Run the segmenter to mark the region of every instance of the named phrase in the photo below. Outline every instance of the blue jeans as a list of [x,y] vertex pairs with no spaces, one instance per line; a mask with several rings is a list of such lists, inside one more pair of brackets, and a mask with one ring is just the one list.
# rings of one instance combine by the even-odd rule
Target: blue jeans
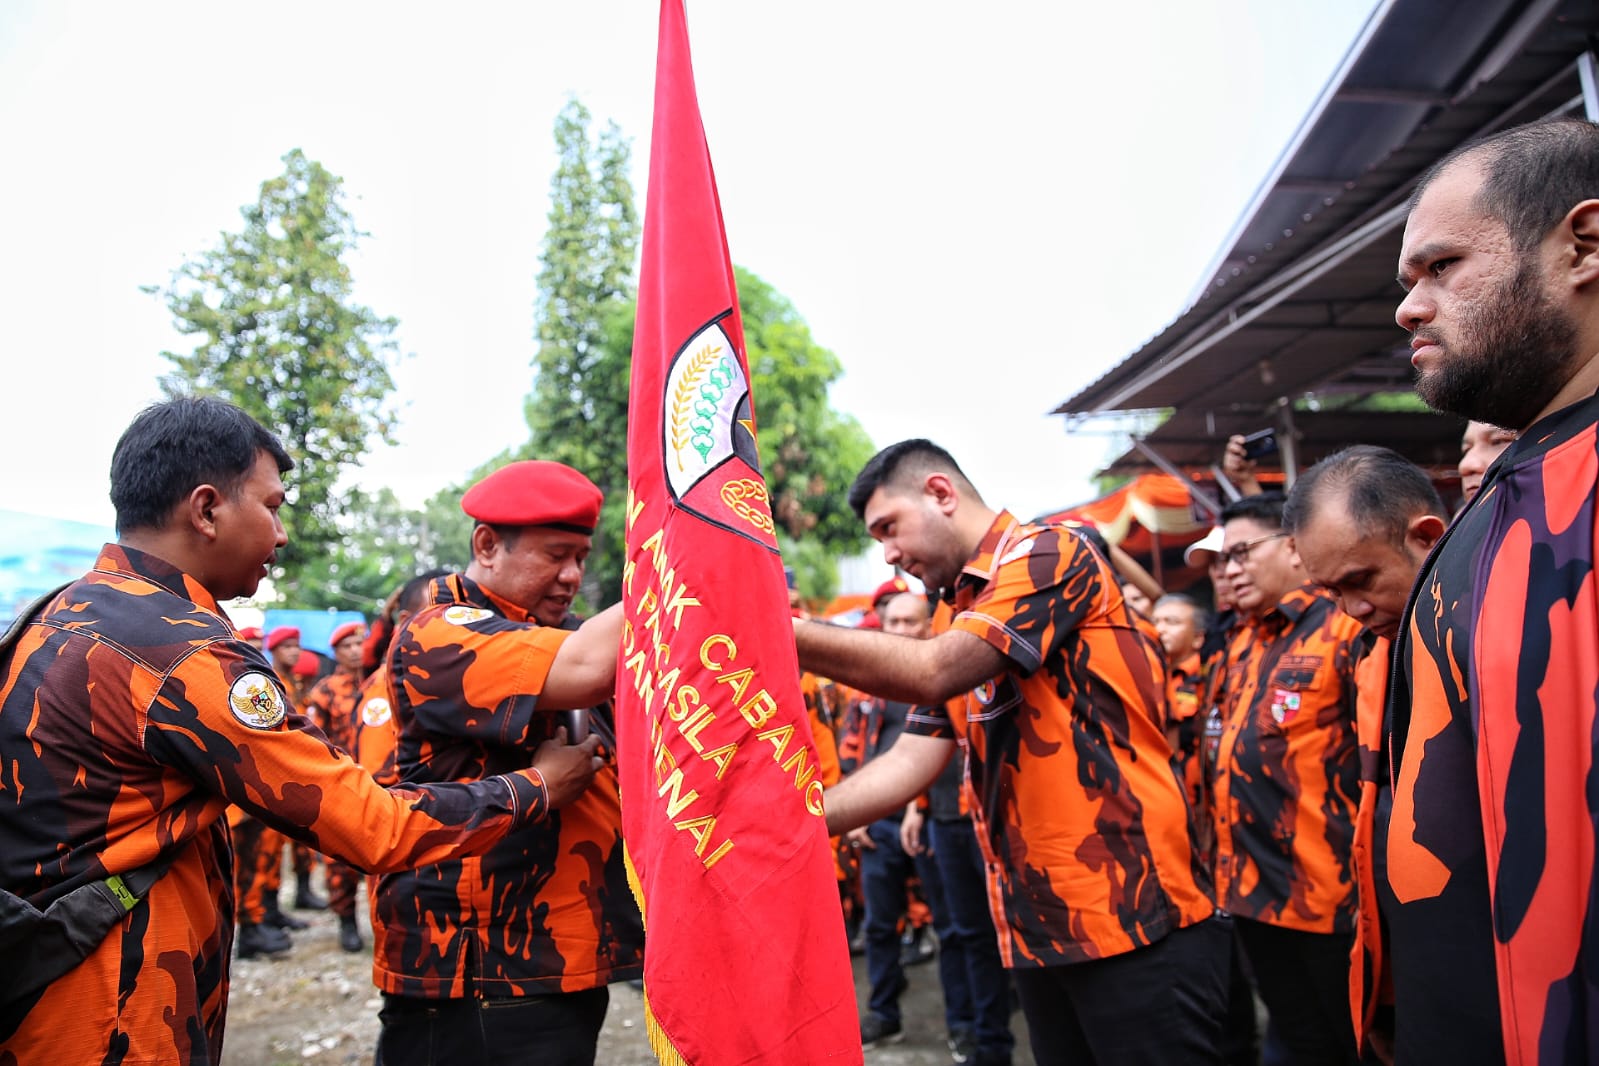
[[[927,823],[928,837],[940,877],[944,907],[935,906],[935,915],[947,910],[947,932],[940,931],[941,953],[958,956],[964,969],[973,1023],[968,1028],[974,1032],[978,1052],[984,1059],[1008,1057],[1014,1049],[1014,1037],[1010,1028],[1010,982],[1001,960],[987,894],[987,877],[974,826],[968,818],[957,821]],[[946,1005],[953,977],[945,977]]]

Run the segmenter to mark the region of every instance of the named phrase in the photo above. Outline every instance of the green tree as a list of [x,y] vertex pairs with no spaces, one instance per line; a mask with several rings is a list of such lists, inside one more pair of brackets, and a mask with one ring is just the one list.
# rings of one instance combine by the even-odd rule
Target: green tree
[[591,115],[574,99],[558,114],[554,129],[559,161],[551,185],[551,203],[537,280],[535,377],[524,411],[532,436],[526,455],[563,462],[583,472],[604,492],[606,502],[590,563],[586,597],[608,603],[618,597],[622,550],[621,517],[626,495],[626,428],[633,316],[633,273],[641,229],[629,172],[631,146],[613,123],[595,139],[590,133]]
[[363,237],[343,203],[342,180],[296,148],[283,157],[284,173],[263,183],[257,203],[242,208],[243,230],[222,235],[219,245],[179,268],[166,288],[148,287],[163,298],[181,333],[199,338],[190,353],[163,352],[175,369],[161,380],[165,394],[200,393],[219,395],[239,405],[277,434],[297,464],[288,481],[288,547],[278,555],[281,589],[290,603],[313,602],[344,593],[317,587],[331,575],[311,561],[327,554],[341,535],[339,516],[348,512],[346,496],[336,488],[342,471],[359,461],[373,436],[391,443],[395,416],[387,400],[393,387],[390,369],[398,354],[393,335],[397,322],[351,300],[352,280],[345,260]]

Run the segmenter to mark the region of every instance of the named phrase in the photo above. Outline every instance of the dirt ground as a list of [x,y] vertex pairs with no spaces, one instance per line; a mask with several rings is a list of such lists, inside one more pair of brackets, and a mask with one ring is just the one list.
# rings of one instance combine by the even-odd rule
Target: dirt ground
[[[223,1061],[231,1066],[326,1066],[370,1063],[378,1029],[379,997],[371,981],[371,949],[351,955],[338,949],[336,919],[327,912],[295,912],[312,923],[309,930],[293,933],[295,948],[283,957],[234,961]],[[947,1049],[936,965],[924,964],[907,969],[910,986],[902,1001],[907,1037],[904,1042],[866,1053],[867,1066],[946,1066],[952,1062]],[[627,984],[612,985],[609,1013],[599,1039],[598,1066],[654,1066],[644,1027],[642,996]],[[1032,1066],[1021,1015],[1011,1018],[1018,1040],[1015,1066]],[[864,1006],[866,991],[864,960],[854,959],[858,1001]],[[363,936],[370,946],[363,891],[359,912]]]

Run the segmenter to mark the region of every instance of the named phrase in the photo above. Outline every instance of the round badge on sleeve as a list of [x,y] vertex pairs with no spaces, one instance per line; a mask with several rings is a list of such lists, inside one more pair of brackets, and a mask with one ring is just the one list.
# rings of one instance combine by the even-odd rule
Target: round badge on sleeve
[[443,614],[446,621],[456,625],[465,626],[492,616],[492,612],[484,609],[460,605],[455,605],[448,608]]
[[388,699],[381,697],[374,697],[363,704],[360,712],[363,723],[369,727],[379,727],[389,722],[392,715],[391,709]]
[[274,729],[285,720],[287,713],[285,702],[276,687],[266,675],[256,670],[244,674],[235,679],[230,687],[228,698],[231,711],[240,722],[250,728],[260,730]]

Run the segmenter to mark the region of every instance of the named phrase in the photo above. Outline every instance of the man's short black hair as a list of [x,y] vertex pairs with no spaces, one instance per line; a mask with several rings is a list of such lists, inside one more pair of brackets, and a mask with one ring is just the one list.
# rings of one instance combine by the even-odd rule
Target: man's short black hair
[[1291,534],[1305,527],[1319,506],[1340,493],[1349,517],[1362,532],[1378,532],[1396,546],[1404,542],[1411,520],[1423,513],[1448,518],[1441,499],[1427,473],[1391,449],[1369,445],[1348,446],[1311,467],[1298,479],[1285,503],[1282,527]]
[[1283,529],[1283,513],[1284,496],[1278,492],[1265,492],[1256,495],[1244,496],[1227,504],[1222,511],[1220,520],[1223,525],[1235,519],[1248,519],[1270,528]]
[[422,607],[429,585],[438,578],[448,575],[451,571],[446,568],[434,568],[417,575],[404,584],[396,601],[396,606],[398,610],[413,614]]
[[215,397],[183,396],[149,406],[135,418],[118,441],[112,458],[110,499],[116,511],[116,532],[162,528],[174,508],[199,486],[209,484],[230,495],[236,492],[264,450],[274,459],[281,474],[291,469],[294,464],[274,435],[237,406]]
[[885,448],[870,459],[857,476],[849,491],[848,502],[858,517],[863,518],[866,504],[876,490],[887,484],[910,476],[939,471],[952,474],[977,502],[981,502],[970,482],[953,458],[946,450],[929,440],[918,438],[903,441]]
[[1587,199],[1599,199],[1599,125],[1585,120],[1567,118],[1536,122],[1496,133],[1457,148],[1429,169],[1411,198],[1412,211],[1425,191],[1438,176],[1459,162],[1481,163],[1485,180],[1476,201],[1481,210],[1505,223],[1517,253],[1524,255],[1537,246],[1575,205]]

